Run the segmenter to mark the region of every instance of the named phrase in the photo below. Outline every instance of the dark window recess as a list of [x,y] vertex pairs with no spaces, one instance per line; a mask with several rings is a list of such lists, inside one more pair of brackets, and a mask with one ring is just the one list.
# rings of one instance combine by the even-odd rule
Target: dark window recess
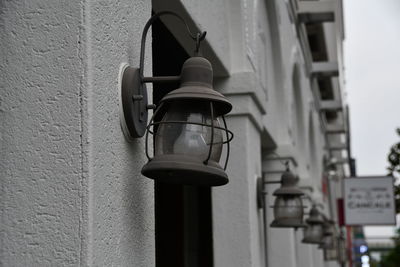
[[318,80],[318,84],[320,95],[322,100],[334,100],[334,96],[331,78],[327,77],[328,78],[319,78]]
[[325,114],[326,120],[329,124],[330,123],[335,120],[336,120],[338,116],[338,112],[336,111],[325,111]]
[[323,27],[321,23],[317,23],[319,24],[307,24],[306,27],[308,38],[308,40],[312,56],[313,61],[315,62],[328,61],[327,52],[324,36]]
[[[156,246],[156,267],[213,267],[212,221],[212,216],[211,189],[208,187],[198,187],[167,184],[155,182],[155,224]],[[174,75],[179,75],[181,70],[182,65],[189,56],[159,19],[152,26],[152,46],[153,76]],[[180,83],[153,84],[153,102],[157,104],[165,94],[178,87]],[[156,118],[155,121],[159,120],[162,118]]]
[[[318,80],[318,84],[321,100],[334,100],[334,95],[331,78],[329,77],[325,77],[327,78],[319,78]],[[337,115],[337,111],[325,111],[325,117],[327,122],[329,123],[336,119],[337,119],[338,113]]]

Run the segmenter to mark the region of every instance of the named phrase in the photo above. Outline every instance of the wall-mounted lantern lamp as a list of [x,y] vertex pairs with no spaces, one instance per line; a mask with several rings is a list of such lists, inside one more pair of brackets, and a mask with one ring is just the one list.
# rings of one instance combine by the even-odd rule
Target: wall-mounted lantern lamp
[[[280,181],[264,181],[258,185],[258,196],[267,194],[262,189],[262,184],[273,184],[280,183],[281,187],[274,191],[273,195],[277,197],[276,198],[273,206],[274,212],[274,219],[270,226],[272,227],[287,228],[297,228],[306,226],[303,222],[304,208],[301,197],[304,194],[302,190],[298,188],[297,184],[298,178],[287,168],[285,172],[282,175]],[[260,200],[257,202],[262,203],[262,201]]]
[[337,238],[333,238],[331,247],[325,248],[324,247],[323,253],[324,257],[324,261],[339,261],[339,252],[337,246]]
[[346,263],[347,259],[347,255],[346,240],[344,236],[343,232],[341,232],[338,238],[338,261],[343,264]]
[[310,215],[308,219],[306,219],[307,226],[304,231],[304,236],[302,242],[302,243],[311,244],[318,244],[318,245],[322,244],[324,231],[323,233],[323,226],[324,222],[320,214],[320,213],[315,205],[314,204],[310,211]]
[[[124,69],[121,86],[122,109],[121,126],[128,141],[146,135],[146,154],[148,161],[142,169],[142,174],[147,177],[168,183],[216,186],[228,183],[228,178],[225,172],[229,156],[229,143],[233,137],[233,133],[227,128],[224,116],[231,111],[232,105],[223,95],[213,89],[213,71],[210,62],[206,59],[198,55],[200,43],[205,37],[206,32],[195,35],[191,33],[185,21],[178,15],[170,11],[165,11],[154,14],[145,25],[141,41],[140,68],[128,67]],[[196,43],[195,56],[188,59],[183,65],[180,76],[144,77],[143,72],[145,45],[147,31],[154,21],[162,15],[171,15],[176,17],[185,24],[189,34]],[[158,106],[148,105],[146,83],[164,83],[173,81],[180,81],[180,87],[172,91],[162,98]],[[148,140],[149,133],[154,135],[153,149],[154,157],[149,157]],[[219,164],[224,144],[227,144],[224,169]],[[149,108],[156,108],[149,124],[147,124]],[[163,118],[159,121],[155,121],[154,118]]]
[[335,238],[334,221],[330,220],[325,220],[323,224],[323,237],[322,242],[318,247],[318,248],[323,249],[334,249],[335,245]]
[[329,241],[329,245],[323,248],[324,260],[327,261],[336,261],[340,262],[341,261],[340,256],[339,243],[338,245],[339,241],[338,236],[335,235],[331,236],[331,240]]

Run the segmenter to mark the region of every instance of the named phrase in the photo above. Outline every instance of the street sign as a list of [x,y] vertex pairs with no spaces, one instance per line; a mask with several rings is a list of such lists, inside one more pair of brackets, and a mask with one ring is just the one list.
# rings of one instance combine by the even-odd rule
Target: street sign
[[345,217],[346,225],[396,225],[395,214],[395,205],[394,194],[393,177],[387,176],[378,176],[376,177],[356,177],[344,179],[344,195]]

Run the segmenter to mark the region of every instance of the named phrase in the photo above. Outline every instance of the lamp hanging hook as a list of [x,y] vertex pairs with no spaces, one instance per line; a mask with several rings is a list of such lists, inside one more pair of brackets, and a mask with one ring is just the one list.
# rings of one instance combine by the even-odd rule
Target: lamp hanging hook
[[275,159],[278,159],[280,164],[283,164],[281,165],[285,166],[285,171],[289,172],[290,170],[290,161],[288,160],[283,160],[281,155],[280,155],[277,153],[273,151],[270,152],[270,153],[278,157]]
[[195,41],[196,41],[196,45],[195,52],[194,52],[196,56],[200,54],[200,49],[201,41],[203,41],[204,40],[207,33],[205,30],[204,32],[200,33],[201,32],[197,33]]

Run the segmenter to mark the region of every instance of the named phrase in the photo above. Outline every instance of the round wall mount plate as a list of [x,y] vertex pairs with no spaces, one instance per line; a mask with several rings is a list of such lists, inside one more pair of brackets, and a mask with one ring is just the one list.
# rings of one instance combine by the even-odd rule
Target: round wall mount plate
[[139,70],[140,69],[131,67],[125,64],[121,67],[120,74],[120,85],[121,119],[121,128],[128,141],[131,141],[135,138],[141,137],[145,134],[148,116],[147,106],[148,102],[146,85],[141,82]]
[[259,209],[264,208],[265,204],[265,199],[264,201],[265,196],[264,189],[263,181],[261,177],[257,177],[256,179],[257,201],[257,205]]

